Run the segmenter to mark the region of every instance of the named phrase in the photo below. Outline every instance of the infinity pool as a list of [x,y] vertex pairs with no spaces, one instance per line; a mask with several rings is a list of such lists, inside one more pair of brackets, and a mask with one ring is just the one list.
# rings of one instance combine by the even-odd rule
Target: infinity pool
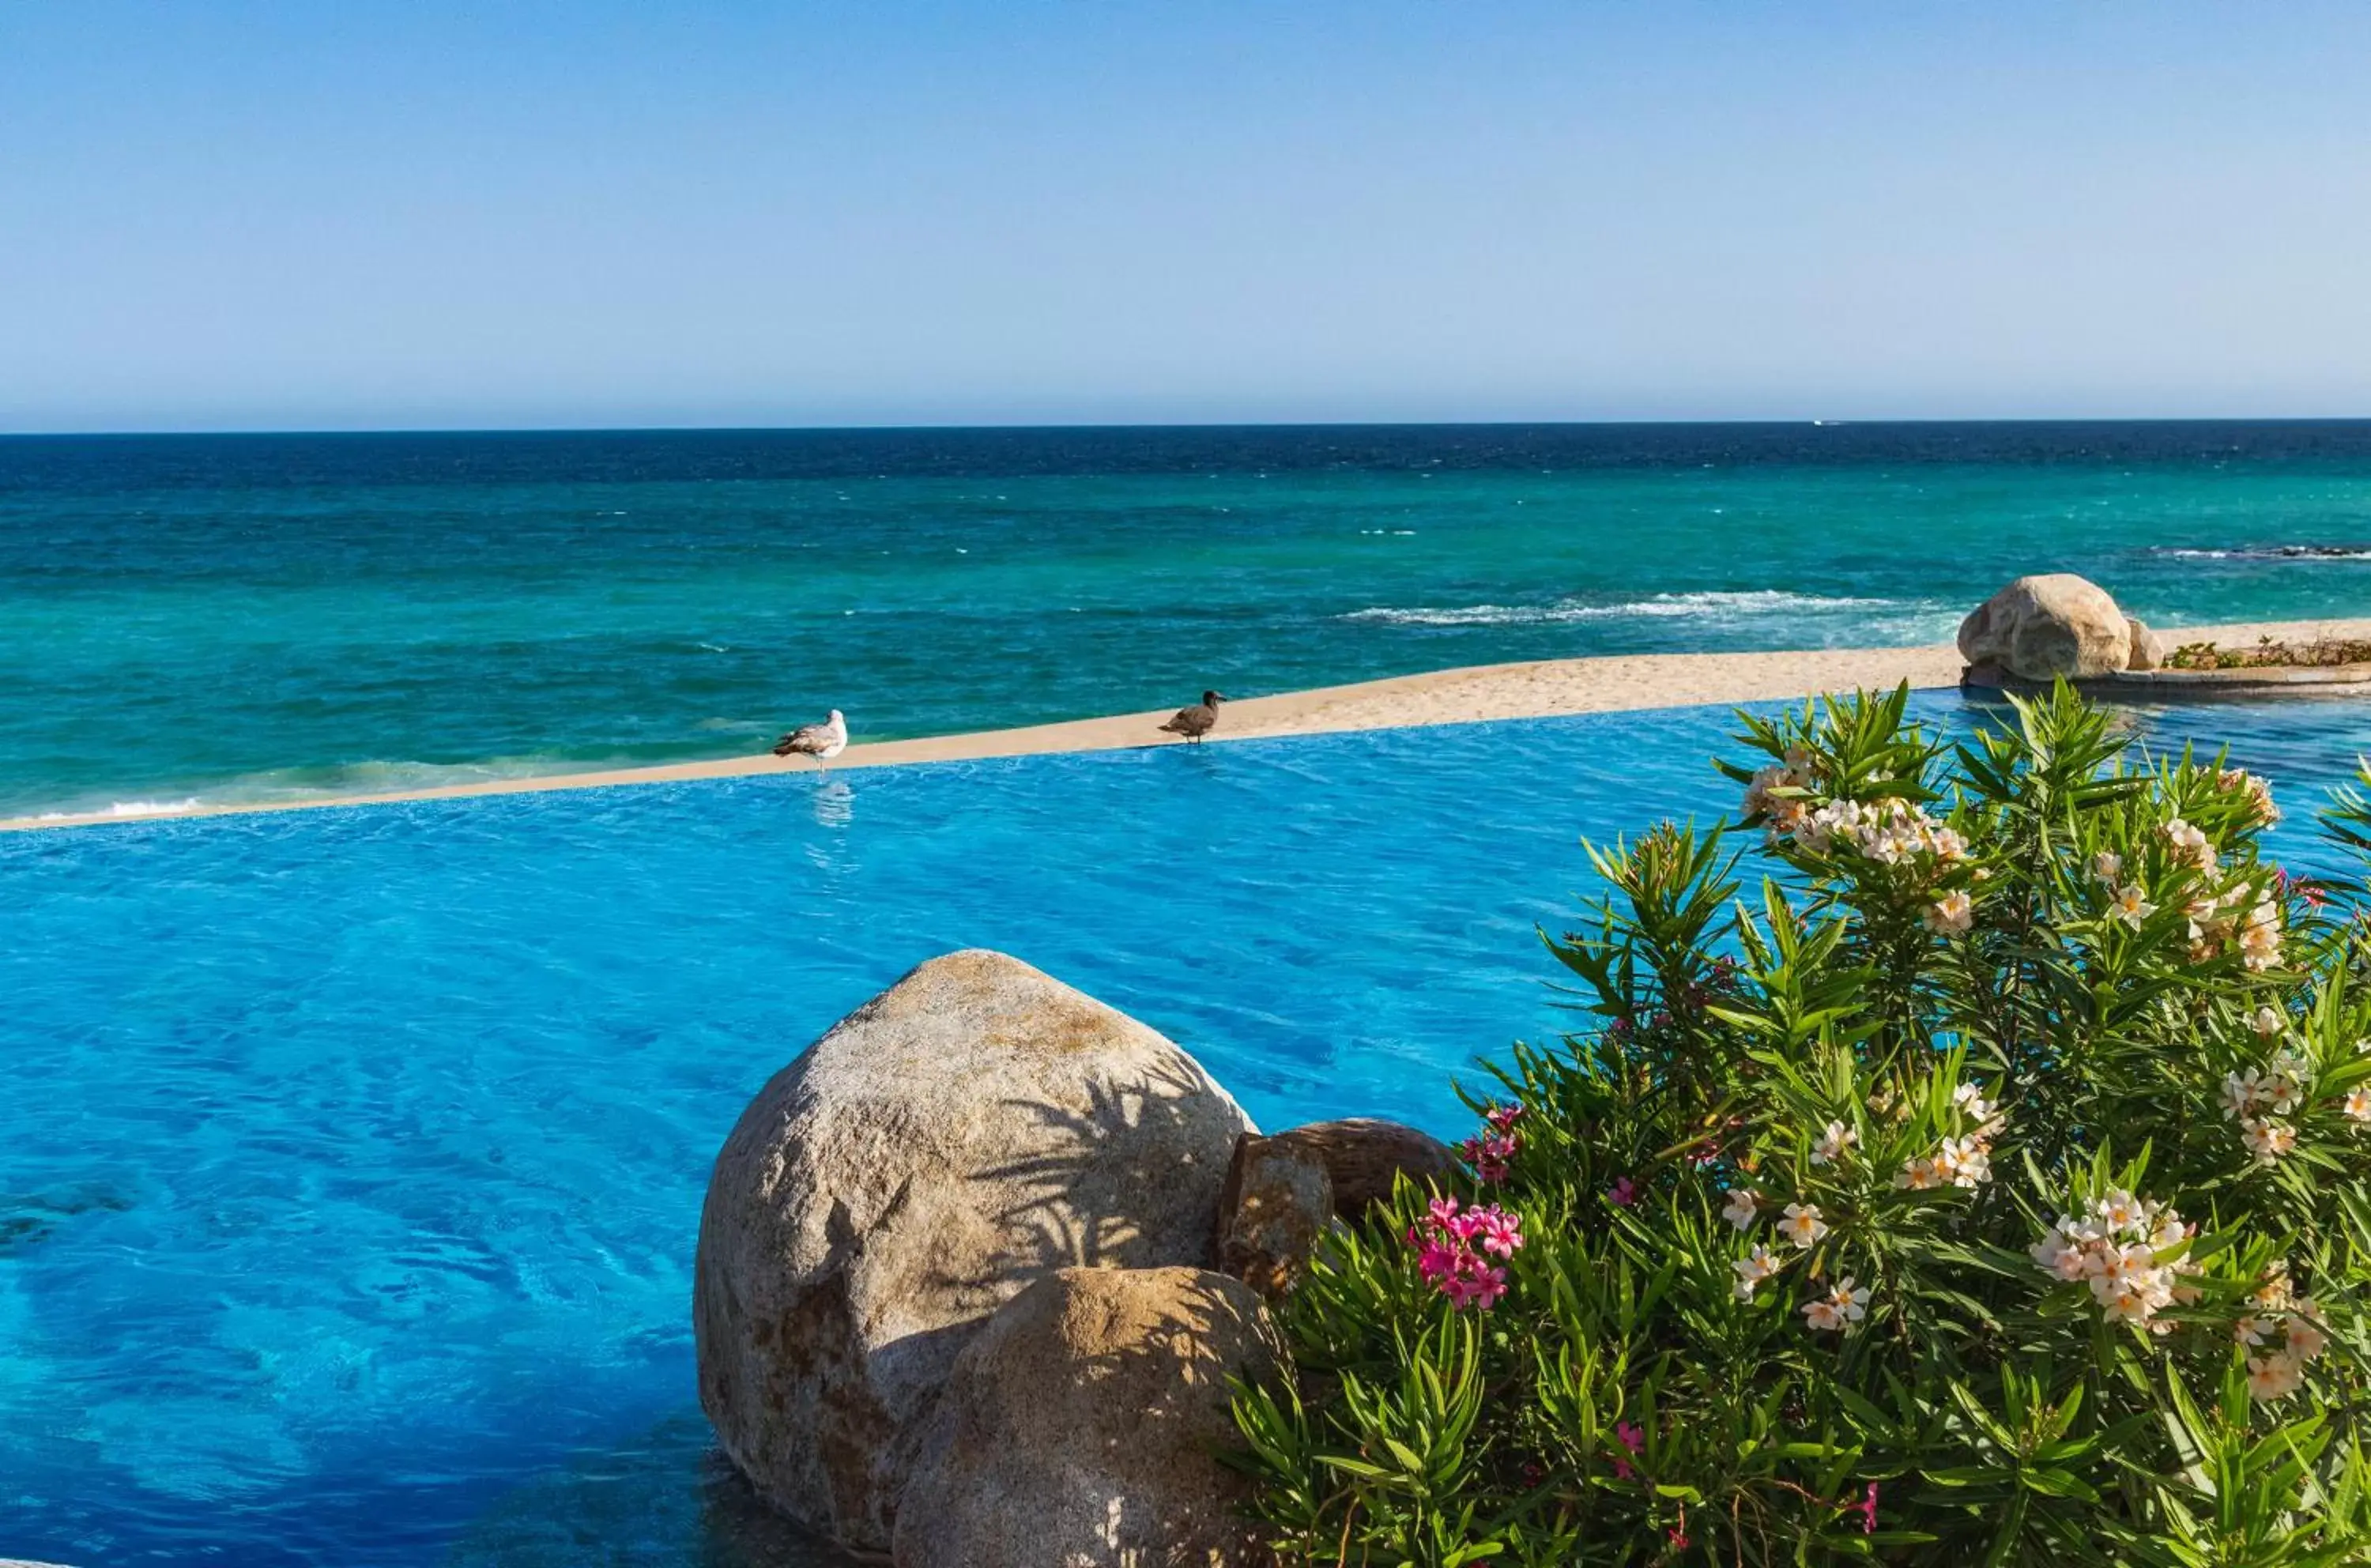
[[[1563,926],[1589,876],[1579,839],[1729,809],[1735,793],[1705,765],[1735,726],[1725,710],[1692,709],[1214,746],[142,824],[0,837],[0,1552],[85,1564],[624,1564],[716,1568],[823,1561],[753,1514],[711,1457],[693,1394],[688,1266],[709,1162],[748,1096],[821,1030],[924,957],[968,944],[1009,951],[1152,1023],[1193,1051],[1263,1124],[1371,1113],[1459,1131],[1449,1076],[1513,1039],[1563,1027],[1535,925]],[[2181,715],[2282,787],[2285,854],[2316,859],[2307,807],[2371,747],[2371,709],[2304,703]],[[1922,711],[1954,727],[1971,721],[1956,698],[1931,698]]]

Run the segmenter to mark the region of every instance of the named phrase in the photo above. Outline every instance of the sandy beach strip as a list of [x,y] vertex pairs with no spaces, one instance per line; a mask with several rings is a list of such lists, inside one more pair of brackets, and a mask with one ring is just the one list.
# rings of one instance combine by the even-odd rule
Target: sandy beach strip
[[[1233,701],[1226,704],[1213,744],[1260,738],[1682,707],[1783,700],[1857,688],[1956,686],[1963,664],[1952,644],[1907,647],[1602,656],[1463,667]],[[229,802],[146,813],[113,813],[0,819],[0,831],[384,803],[815,771],[812,760],[758,755],[688,763],[480,781],[395,791],[255,803]],[[837,770],[1186,744],[1158,731],[1174,706],[1131,713],[1015,728],[850,745],[830,767]],[[2168,647],[2202,640],[2243,648],[2266,636],[2291,640],[2332,637],[2371,640],[2371,618],[2240,624],[2163,630]]]

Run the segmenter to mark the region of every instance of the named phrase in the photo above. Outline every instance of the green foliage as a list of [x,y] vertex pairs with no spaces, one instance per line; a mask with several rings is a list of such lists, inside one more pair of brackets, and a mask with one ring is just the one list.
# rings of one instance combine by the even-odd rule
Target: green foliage
[[[2371,1121],[2371,926],[2361,885],[2288,879],[2257,847],[2276,813],[2263,784],[2215,760],[2138,758],[2112,718],[2064,689],[2015,709],[2015,723],[1949,747],[1906,721],[1906,692],[1826,700],[1777,722],[1745,719],[1742,818],[1708,828],[1664,824],[1593,854],[1606,888],[1575,931],[1549,939],[1589,1026],[1560,1043],[1516,1045],[1475,1109],[1475,1182],[1453,1194],[1401,1187],[1389,1209],[1332,1237],[1278,1312],[1291,1354],[1275,1378],[1237,1396],[1258,1516],[1285,1563],[2138,1563],[2223,1568],[2371,1562],[2364,1289],[2371,1266],[2365,1125]],[[2325,822],[2333,844],[2371,856],[2371,801],[2343,794]]]

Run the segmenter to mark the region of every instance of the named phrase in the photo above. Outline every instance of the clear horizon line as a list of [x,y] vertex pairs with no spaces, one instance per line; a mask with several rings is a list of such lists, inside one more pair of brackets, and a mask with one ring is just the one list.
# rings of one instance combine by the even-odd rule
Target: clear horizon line
[[871,433],[1024,432],[1597,428],[1764,428],[1869,426],[2290,425],[2371,423],[2371,414],[1998,416],[1510,419],[1062,421],[943,421],[779,423],[390,424],[380,426],[207,426],[62,430],[0,430],[0,441],[379,436]]

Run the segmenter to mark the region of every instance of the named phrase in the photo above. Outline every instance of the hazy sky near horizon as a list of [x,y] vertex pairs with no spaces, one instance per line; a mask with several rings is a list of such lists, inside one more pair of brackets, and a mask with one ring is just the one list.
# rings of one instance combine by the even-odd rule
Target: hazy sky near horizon
[[1223,0],[979,0],[967,4],[285,3],[15,0],[0,15],[0,431],[1167,421],[2371,415],[2371,6],[2355,0],[1785,4],[1731,0],[1382,0],[1261,7]]

